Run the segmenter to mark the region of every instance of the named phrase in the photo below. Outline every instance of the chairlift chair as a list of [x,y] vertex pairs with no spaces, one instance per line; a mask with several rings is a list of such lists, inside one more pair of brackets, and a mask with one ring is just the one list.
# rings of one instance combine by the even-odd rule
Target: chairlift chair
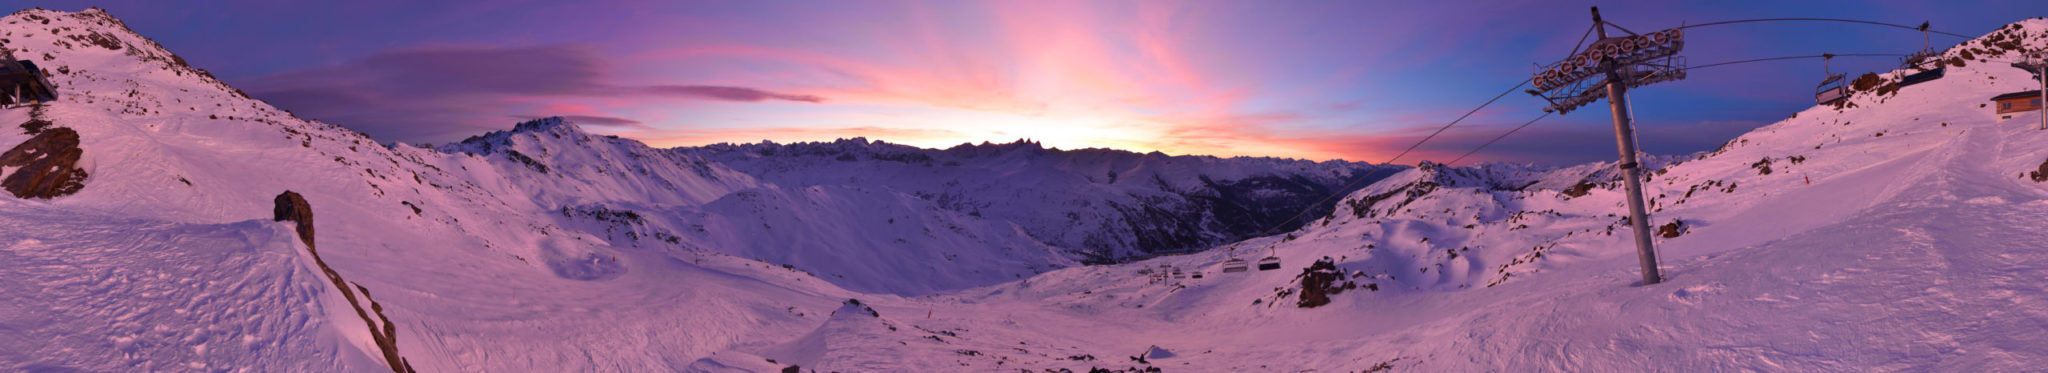
[[1281,265],[1280,260],[1277,256],[1269,256],[1259,260],[1257,268],[1261,271],[1274,270],[1279,269]]
[[1834,103],[1847,98],[1848,94],[1845,84],[1845,74],[1831,74],[1821,83],[1817,86],[1815,96],[1817,104],[1825,105]]
[[1927,38],[1922,50],[1906,57],[1902,62],[1901,69],[1920,69],[1921,71],[1905,76],[1898,84],[1899,88],[1944,78],[1947,65],[1940,57],[1941,53],[1931,49],[1931,36],[1927,35],[1930,27],[1929,23],[1924,22],[1917,29],[1923,32],[1923,37]]
[[1827,77],[1817,86],[1815,95],[1817,104],[1825,105],[1834,103],[1842,100],[1848,98],[1848,92],[1845,86],[1846,80],[1846,74],[1831,73],[1827,70],[1828,62],[1835,56],[1832,54],[1824,54],[1824,73]]
[[1901,79],[1898,85],[1904,87],[1926,82],[1940,79],[1945,77],[1946,65],[1938,65],[1937,67],[1908,75]]
[[1233,258],[1223,262],[1221,272],[1226,273],[1230,273],[1245,272],[1249,270],[1248,262],[1242,259]]

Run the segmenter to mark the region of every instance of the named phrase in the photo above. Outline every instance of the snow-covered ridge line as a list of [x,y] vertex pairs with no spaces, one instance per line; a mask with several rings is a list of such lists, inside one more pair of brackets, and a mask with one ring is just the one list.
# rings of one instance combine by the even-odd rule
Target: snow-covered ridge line
[[954,211],[1016,223],[1038,240],[1070,250],[1089,262],[1110,262],[1199,250],[1255,236],[1293,230],[1308,219],[1289,219],[1306,210],[1306,217],[1321,216],[1339,196],[1406,167],[1335,161],[1320,162],[1274,158],[1182,156],[1103,149],[1055,150],[1027,140],[1004,144],[963,145],[945,149],[927,149],[857,138],[829,142],[729,144],[673,149],[722,164],[774,184],[789,186],[849,186],[883,188],[924,198]]
[[926,148],[859,137],[853,137],[826,141],[812,141],[783,143],[766,140],[754,143],[716,143],[707,145],[679,147],[678,149],[697,149],[701,151],[719,153],[734,152],[771,153],[785,150],[813,154],[859,153],[863,150],[874,153],[939,152],[961,156],[988,155],[1020,150],[1049,152],[1102,153],[1118,155],[1143,155],[1149,157],[1169,157],[1189,159],[1229,160],[1256,160],[1280,163],[1326,163],[1372,165],[1367,162],[1340,160],[1315,161],[1303,159],[1267,156],[1221,156],[1193,154],[1171,155],[1158,151],[1141,152],[1111,148],[1089,148],[1069,149],[1047,148],[1040,142],[1022,138],[1006,143],[997,143],[986,141],[979,143],[964,143],[944,148]]
[[[772,371],[798,364],[821,371],[966,371],[1128,369],[1263,371],[1408,369],[1421,371],[1852,370],[2021,371],[2048,364],[2039,321],[2048,259],[2034,244],[2048,240],[2048,187],[2028,177],[2048,160],[2048,133],[2031,129],[2034,113],[2001,122],[1981,105],[1987,97],[2032,86],[2025,73],[1978,59],[1951,68],[1947,78],[1853,98],[1857,106],[1817,107],[1744,135],[1712,153],[1646,159],[1653,214],[1670,279],[1662,285],[1631,286],[1637,272],[1610,165],[1406,167],[1168,157],[1113,151],[1050,151],[1027,143],[952,154],[940,149],[748,152],[650,148],[636,141],[585,135],[571,123],[542,120],[441,149],[380,145],[336,127],[307,121],[120,50],[76,43],[71,35],[140,36],[59,12],[0,17],[8,46],[51,55],[62,99],[44,108],[55,127],[76,130],[93,176],[80,193],[49,200],[0,199],[0,227],[0,256],[0,329],[25,331],[0,334],[0,369],[367,371],[385,369],[342,304],[278,223],[248,220],[272,212],[265,198],[291,189],[321,207],[321,260],[377,293],[411,363],[429,371]],[[1231,233],[1253,231],[1327,191],[1349,195],[1317,220],[1287,234],[1239,240]],[[1222,247],[1122,264],[1079,266],[1070,250],[1144,257],[1143,248],[1209,247]],[[2020,48],[2048,48],[2048,20],[2001,30]],[[25,110],[0,110],[0,146],[29,138],[11,127],[30,118]],[[1281,258],[1280,270],[1221,273],[1226,259]],[[1352,193],[1330,186],[1360,175],[1386,179]],[[1139,270],[1179,269],[1202,278],[1150,277]],[[901,150],[930,160],[869,156]]]

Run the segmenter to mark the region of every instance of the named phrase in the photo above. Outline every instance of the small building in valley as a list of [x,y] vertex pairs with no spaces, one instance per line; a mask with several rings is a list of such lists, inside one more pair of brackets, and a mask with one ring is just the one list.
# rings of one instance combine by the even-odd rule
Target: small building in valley
[[2040,110],[2043,103],[2040,89],[2028,91],[2008,93],[1996,96],[1991,99],[2001,120],[2012,118],[2014,113]]

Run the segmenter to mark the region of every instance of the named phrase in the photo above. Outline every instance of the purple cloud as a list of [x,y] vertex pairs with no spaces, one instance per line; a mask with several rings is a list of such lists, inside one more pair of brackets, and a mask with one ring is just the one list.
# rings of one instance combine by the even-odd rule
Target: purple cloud
[[791,101],[817,103],[822,103],[824,98],[813,95],[783,94],[742,87],[691,85],[672,85],[670,86],[652,86],[639,88],[644,92],[734,101],[755,102],[773,99]]
[[759,102],[771,100],[814,103],[824,102],[820,96],[775,92],[755,88],[706,85],[617,85],[609,83],[605,72],[614,70],[593,51],[583,47],[562,45],[512,48],[454,47],[410,49],[382,52],[348,64],[278,73],[235,81],[253,96],[312,119],[343,125],[366,133],[380,140],[418,142],[446,141],[508,126],[505,117],[566,116],[579,123],[604,126],[640,126],[640,121],[585,112],[546,112],[545,103],[631,100],[689,99],[734,102]]

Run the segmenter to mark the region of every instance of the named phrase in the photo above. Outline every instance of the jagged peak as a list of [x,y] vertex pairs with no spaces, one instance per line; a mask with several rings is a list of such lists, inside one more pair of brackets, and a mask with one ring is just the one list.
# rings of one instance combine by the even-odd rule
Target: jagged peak
[[532,119],[522,122],[516,124],[511,132],[517,133],[526,132],[550,132],[563,131],[577,133],[584,133],[580,126],[562,116],[552,116]]
[[531,119],[517,123],[509,130],[494,131],[466,138],[458,142],[437,147],[436,151],[447,153],[464,153],[491,154],[500,148],[510,146],[518,135],[527,135],[537,139],[563,139],[579,142],[587,141],[590,136],[578,125],[562,116],[552,116]]

